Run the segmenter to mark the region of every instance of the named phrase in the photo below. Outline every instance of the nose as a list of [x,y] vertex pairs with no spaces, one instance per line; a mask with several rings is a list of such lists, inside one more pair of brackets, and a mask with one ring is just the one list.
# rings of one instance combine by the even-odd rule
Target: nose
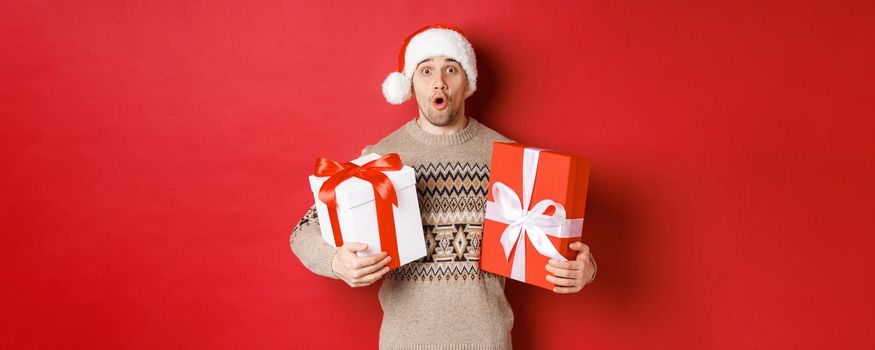
[[439,91],[443,91],[447,89],[447,85],[444,78],[443,74],[444,73],[439,71],[435,76],[434,82],[433,85],[435,90]]

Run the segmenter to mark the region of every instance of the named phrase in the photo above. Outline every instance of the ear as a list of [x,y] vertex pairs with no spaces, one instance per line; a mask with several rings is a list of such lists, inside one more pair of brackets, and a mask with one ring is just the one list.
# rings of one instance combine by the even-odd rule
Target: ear
[[463,95],[466,96],[466,100],[467,98],[467,96],[470,89],[470,87],[467,73],[465,73],[464,69],[462,69],[464,77],[464,88]]

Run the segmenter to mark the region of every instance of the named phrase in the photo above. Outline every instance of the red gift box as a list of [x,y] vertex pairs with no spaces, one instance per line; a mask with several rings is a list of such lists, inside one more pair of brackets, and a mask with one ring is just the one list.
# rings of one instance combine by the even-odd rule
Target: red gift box
[[486,212],[484,223],[480,263],[481,269],[551,290],[556,286],[545,279],[548,273],[545,268],[549,259],[564,261],[576,259],[577,252],[569,248],[570,243],[580,241],[589,179],[591,160],[554,151],[530,147],[520,144],[494,142]]

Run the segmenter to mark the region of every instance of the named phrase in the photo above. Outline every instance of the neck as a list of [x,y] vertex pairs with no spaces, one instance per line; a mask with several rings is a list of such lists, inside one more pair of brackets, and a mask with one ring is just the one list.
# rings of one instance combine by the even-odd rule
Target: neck
[[443,126],[432,125],[427,119],[421,115],[416,120],[417,125],[424,131],[431,134],[440,135],[452,135],[464,130],[468,123],[468,118],[464,112],[464,108],[460,108],[458,116],[453,123]]

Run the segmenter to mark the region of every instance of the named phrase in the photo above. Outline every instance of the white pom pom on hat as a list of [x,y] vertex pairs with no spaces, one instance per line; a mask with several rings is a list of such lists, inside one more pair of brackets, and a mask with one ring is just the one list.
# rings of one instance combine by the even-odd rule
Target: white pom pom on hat
[[462,67],[466,74],[468,83],[468,88],[465,97],[471,96],[476,89],[477,72],[476,67],[476,57],[472,46],[464,36],[459,28],[451,24],[445,23],[437,23],[419,29],[406,38],[400,52],[398,60],[398,70],[389,74],[382,84],[382,91],[387,101],[392,104],[400,104],[408,100],[412,94],[412,77],[417,65],[424,60],[432,57],[443,56],[456,60]]
[[383,94],[387,101],[393,104],[401,104],[410,98],[411,94],[411,80],[399,72],[392,72],[387,76],[382,85]]

